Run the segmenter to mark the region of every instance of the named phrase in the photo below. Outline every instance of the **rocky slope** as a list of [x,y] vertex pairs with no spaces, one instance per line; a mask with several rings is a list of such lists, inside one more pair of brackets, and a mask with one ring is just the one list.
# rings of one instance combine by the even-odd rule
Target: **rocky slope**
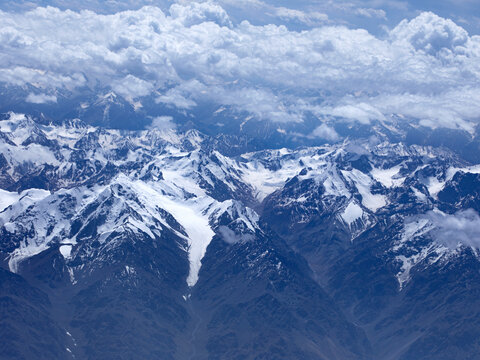
[[479,348],[479,273],[478,243],[480,167],[443,148],[407,144],[402,142],[349,140],[336,145],[250,152],[234,136],[210,138],[194,130],[179,133],[172,130],[120,131],[93,127],[76,120],[48,126],[23,115],[8,113],[0,123],[0,248],[2,312],[2,358],[35,358],[40,352],[44,358],[169,359],[474,359]]

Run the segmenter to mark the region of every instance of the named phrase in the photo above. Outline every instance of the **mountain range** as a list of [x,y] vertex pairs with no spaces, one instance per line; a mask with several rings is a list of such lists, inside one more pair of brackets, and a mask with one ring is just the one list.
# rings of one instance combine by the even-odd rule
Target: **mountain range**
[[290,143],[271,137],[256,141],[235,131],[214,135],[191,129],[116,130],[76,120],[53,122],[46,117],[7,112],[0,119],[0,310],[2,319],[0,357],[7,359],[263,359],[477,359],[480,348],[480,266],[478,248],[480,244],[480,167],[477,153],[468,150],[479,146],[475,136],[464,142],[458,132],[422,136],[422,128],[378,125],[360,137],[361,127],[344,128],[345,139],[334,144]]

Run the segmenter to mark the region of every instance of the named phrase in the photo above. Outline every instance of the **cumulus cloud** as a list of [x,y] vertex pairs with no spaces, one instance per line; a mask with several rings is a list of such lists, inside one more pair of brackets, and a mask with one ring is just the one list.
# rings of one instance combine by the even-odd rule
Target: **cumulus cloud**
[[57,97],[53,95],[42,94],[38,94],[30,93],[25,100],[26,102],[36,104],[55,103],[57,102]]
[[[362,29],[353,30],[343,26],[317,26],[301,32],[293,31],[282,25],[254,25],[246,21],[233,25],[225,10],[215,2],[184,2],[175,3],[165,12],[154,6],[108,15],[100,15],[90,11],[62,11],[52,7],[40,8],[24,13],[0,12],[2,27],[0,31],[0,83],[21,86],[31,84],[47,93],[57,89],[67,90],[108,88],[130,101],[150,95],[158,102],[187,111],[194,111],[195,107],[206,101],[228,106],[257,118],[281,122],[301,122],[309,112],[321,119],[330,118],[367,123],[374,121],[388,121],[389,115],[396,114],[417,119],[426,126],[447,126],[471,131],[480,111],[480,37],[471,36],[453,22],[430,13],[425,13],[409,21],[403,21],[383,38],[379,38]],[[276,16],[318,22],[327,19],[322,15],[275,7]],[[319,123],[318,135],[327,136],[326,128]]]
[[[311,27],[323,24],[329,21],[328,15],[324,12],[312,9],[305,9],[300,3],[288,4],[291,7],[277,6],[277,1],[245,0],[219,0],[219,3],[230,9],[243,10],[245,16],[248,12],[247,18],[254,22],[264,22],[279,20],[287,24],[298,23]],[[319,3],[314,6],[318,8]]]
[[157,97],[156,102],[171,105],[179,109],[191,109],[197,105],[195,101],[186,98],[182,93],[181,89],[177,88],[173,88],[175,89],[170,89],[164,94]]
[[298,122],[302,121],[302,116],[296,111],[295,106],[287,103],[286,98],[284,101],[267,88],[261,89],[249,87],[243,87],[213,84],[208,85],[196,80],[185,81],[185,82],[170,90],[156,99],[157,102],[174,105],[181,109],[191,109],[199,102],[216,102],[247,112],[258,119],[271,120],[277,122]]
[[340,137],[336,131],[331,127],[324,123],[319,126],[312,132],[311,136],[327,140],[328,141],[337,141],[341,138]]
[[443,19],[430,12],[425,12],[420,15],[411,21],[404,20],[389,34],[394,41],[403,42],[408,42],[413,46],[415,50],[422,50],[431,55],[435,55],[444,50],[463,53],[465,52],[469,41],[468,33],[462,28],[449,19]]
[[105,14],[140,8],[146,5],[167,6],[172,0],[124,0],[120,1],[116,0],[16,0],[14,1],[4,1],[0,2],[0,9],[12,11],[21,11],[30,10],[40,6],[45,6],[49,5],[63,9],[69,9],[77,11],[84,10],[90,10],[98,13]]
[[211,21],[223,26],[231,26],[232,24],[228,15],[222,7],[210,1],[200,3],[196,2],[187,2],[183,5],[177,4],[173,4],[169,9],[172,19],[181,21],[184,26],[188,26],[197,25],[206,22]]
[[429,220],[433,225],[433,230],[430,231],[430,235],[437,241],[450,248],[455,249],[459,244],[469,247],[480,249],[480,217],[478,213],[471,209],[463,210],[451,215],[436,211],[431,211],[425,215],[425,218]]
[[166,130],[175,129],[175,125],[173,121],[173,117],[169,116],[160,116],[152,119],[152,124],[148,127],[151,129]]
[[125,78],[112,81],[112,89],[117,93],[127,99],[130,100],[134,98],[142,97],[151,94],[154,89],[154,85],[147,81],[138,78],[129,74]]

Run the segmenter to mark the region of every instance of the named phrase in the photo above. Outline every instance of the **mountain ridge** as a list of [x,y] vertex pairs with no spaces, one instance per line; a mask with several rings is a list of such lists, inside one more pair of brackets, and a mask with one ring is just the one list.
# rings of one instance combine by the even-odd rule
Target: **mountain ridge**
[[[93,127],[77,121],[46,125],[23,115],[11,113],[0,122],[2,208],[0,212],[0,253],[6,278],[23,277],[29,283],[52,299],[52,323],[70,333],[60,343],[70,350],[57,358],[119,358],[157,357],[177,359],[200,358],[407,359],[414,353],[425,359],[457,351],[454,341],[438,343],[434,352],[424,350],[441,335],[449,308],[457,311],[465,333],[476,331],[478,324],[455,303],[442,305],[445,311],[436,315],[429,307],[447,290],[466,296],[465,303],[475,304],[475,291],[466,295],[450,275],[471,264],[461,283],[473,289],[478,265],[477,245],[459,237],[457,242],[447,242],[437,235],[448,224],[462,221],[475,228],[480,206],[472,192],[479,187],[480,167],[443,148],[357,139],[331,145],[250,152],[229,149],[235,138],[209,137],[194,129],[183,133],[170,130],[127,131]],[[422,299],[421,283],[435,276],[437,287]],[[423,318],[408,307],[413,302],[423,309]],[[403,321],[410,334],[397,330],[398,323]],[[9,347],[18,348],[17,339],[8,337]],[[227,151],[217,151],[220,140]]]

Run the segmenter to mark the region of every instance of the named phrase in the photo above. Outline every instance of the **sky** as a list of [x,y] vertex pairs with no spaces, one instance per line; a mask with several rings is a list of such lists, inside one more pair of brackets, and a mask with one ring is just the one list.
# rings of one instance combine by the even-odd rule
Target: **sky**
[[[299,29],[311,27],[325,22],[327,16],[330,23],[343,24],[351,27],[364,28],[374,33],[381,33],[384,29],[393,27],[403,19],[414,17],[425,11],[433,12],[442,17],[451,19],[462,26],[472,35],[480,34],[480,2],[475,0],[338,0],[220,0],[216,2],[227,10],[232,19],[239,22],[246,19],[255,24],[262,25],[269,23],[288,23],[289,27]],[[69,9],[77,11],[88,9],[98,13],[107,14],[125,10],[136,10],[146,5],[153,5],[165,11],[175,2],[185,4],[192,1],[152,0],[126,0],[122,1],[110,0],[19,0],[15,1],[5,1],[0,4],[0,9],[11,11],[23,11],[40,6],[53,6],[63,9]]]
[[327,124],[330,118],[367,124],[373,121],[389,122],[393,119],[417,119],[420,125],[434,128],[445,127],[473,132],[480,115],[480,38],[478,29],[479,1],[407,1],[387,0],[309,1],[234,0],[204,1],[78,1],[52,0],[4,2],[0,5],[0,84],[31,88],[24,101],[34,104],[56,103],[59,91],[72,94],[81,89],[110,89],[133,104],[140,104],[147,96],[159,104],[187,112],[206,102],[233,108],[252,117],[279,123],[303,122],[306,117],[315,117],[319,124],[313,136],[335,139],[337,134]]

